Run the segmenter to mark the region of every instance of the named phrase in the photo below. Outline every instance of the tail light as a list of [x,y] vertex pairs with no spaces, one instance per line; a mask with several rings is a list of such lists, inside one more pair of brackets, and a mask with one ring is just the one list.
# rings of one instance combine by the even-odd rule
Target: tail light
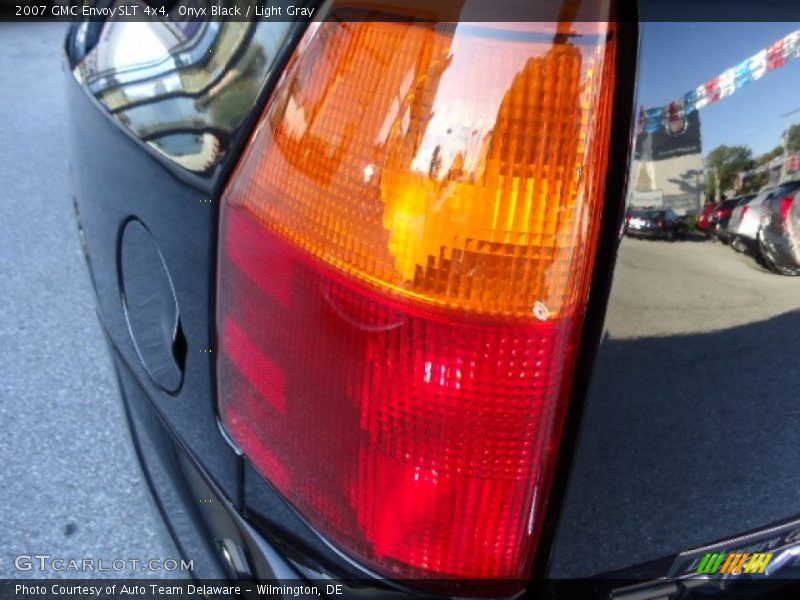
[[662,217],[660,217],[657,219],[657,223],[659,227],[663,227],[666,226],[666,220]]
[[741,212],[740,221],[744,219],[750,207],[748,206],[744,206]]
[[789,225],[790,223],[789,219],[792,207],[794,201],[794,197],[790,195],[785,197],[781,201],[780,210],[781,218],[784,224]]
[[222,422],[253,464],[318,531],[342,551],[386,577],[414,579],[524,579],[530,569],[541,528],[593,268],[607,166],[615,43],[608,23],[482,23],[336,22],[332,19],[312,27],[299,44],[223,197],[218,295],[219,399]]

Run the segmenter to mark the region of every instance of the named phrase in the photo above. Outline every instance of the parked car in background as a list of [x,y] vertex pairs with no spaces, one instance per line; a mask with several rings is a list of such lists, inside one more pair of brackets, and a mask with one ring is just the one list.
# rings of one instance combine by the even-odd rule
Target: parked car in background
[[757,236],[760,224],[762,208],[765,203],[778,188],[770,187],[762,190],[746,203],[741,204],[733,209],[726,232],[727,240],[735,251],[740,252],[753,251],[757,250]]
[[626,234],[631,237],[639,237],[672,241],[685,238],[686,234],[686,225],[676,214],[672,209],[661,209],[650,208],[646,209],[630,209],[626,216]]
[[800,250],[798,246],[800,242],[800,203],[798,199],[800,195],[800,182],[790,182],[782,185],[771,194],[763,206],[758,237],[759,250],[764,260],[771,269],[780,274],[796,276],[800,274]]
[[716,202],[712,201],[703,207],[702,211],[698,218],[697,225],[697,229],[710,236],[710,231],[709,229],[710,225],[709,220],[712,214],[720,204]]
[[739,196],[725,200],[714,210],[709,218],[709,230],[716,238],[725,243],[728,243],[727,231],[732,212],[736,207],[744,204],[753,198],[755,194],[749,194],[744,196]]

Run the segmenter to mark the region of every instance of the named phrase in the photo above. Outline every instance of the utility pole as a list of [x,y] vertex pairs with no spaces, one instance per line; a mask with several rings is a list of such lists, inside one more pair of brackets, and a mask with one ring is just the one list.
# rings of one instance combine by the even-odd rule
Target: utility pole
[[794,114],[800,112],[800,108],[795,109],[781,115],[785,120],[784,140],[783,147],[783,161],[781,167],[781,173],[779,183],[782,183],[787,178],[787,169],[786,171],[789,153],[789,130],[791,125],[789,117]]
[[703,160],[704,170],[705,171],[704,175],[706,182],[713,181],[714,185],[714,195],[712,198],[710,194],[705,193],[704,196],[709,200],[707,201],[719,203],[721,192],[719,188],[719,176],[718,171],[706,156]]

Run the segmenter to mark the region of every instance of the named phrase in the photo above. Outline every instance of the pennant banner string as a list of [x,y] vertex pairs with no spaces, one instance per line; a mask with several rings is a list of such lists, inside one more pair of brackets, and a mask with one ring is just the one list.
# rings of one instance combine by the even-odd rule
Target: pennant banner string
[[701,109],[733,94],[738,90],[758,80],[768,72],[778,69],[794,59],[800,57],[800,30],[796,30],[773,44],[725,71],[720,75],[690,91],[668,105],[652,108],[640,107],[638,129],[639,133],[651,133],[667,128],[669,123],[684,119],[688,114]]

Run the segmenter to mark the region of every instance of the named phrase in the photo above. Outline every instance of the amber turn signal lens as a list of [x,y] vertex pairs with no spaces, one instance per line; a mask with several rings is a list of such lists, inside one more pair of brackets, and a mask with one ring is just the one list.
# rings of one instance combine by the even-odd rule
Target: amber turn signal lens
[[296,59],[241,167],[253,176],[236,179],[228,197],[247,208],[269,228],[341,271],[383,291],[428,303],[490,315],[552,318],[585,300],[589,271],[585,268],[597,227],[608,142],[609,100],[613,84],[608,67],[607,25],[580,24],[585,33],[574,36],[579,43],[555,43],[534,24],[461,24],[369,23],[324,23],[308,40]]

